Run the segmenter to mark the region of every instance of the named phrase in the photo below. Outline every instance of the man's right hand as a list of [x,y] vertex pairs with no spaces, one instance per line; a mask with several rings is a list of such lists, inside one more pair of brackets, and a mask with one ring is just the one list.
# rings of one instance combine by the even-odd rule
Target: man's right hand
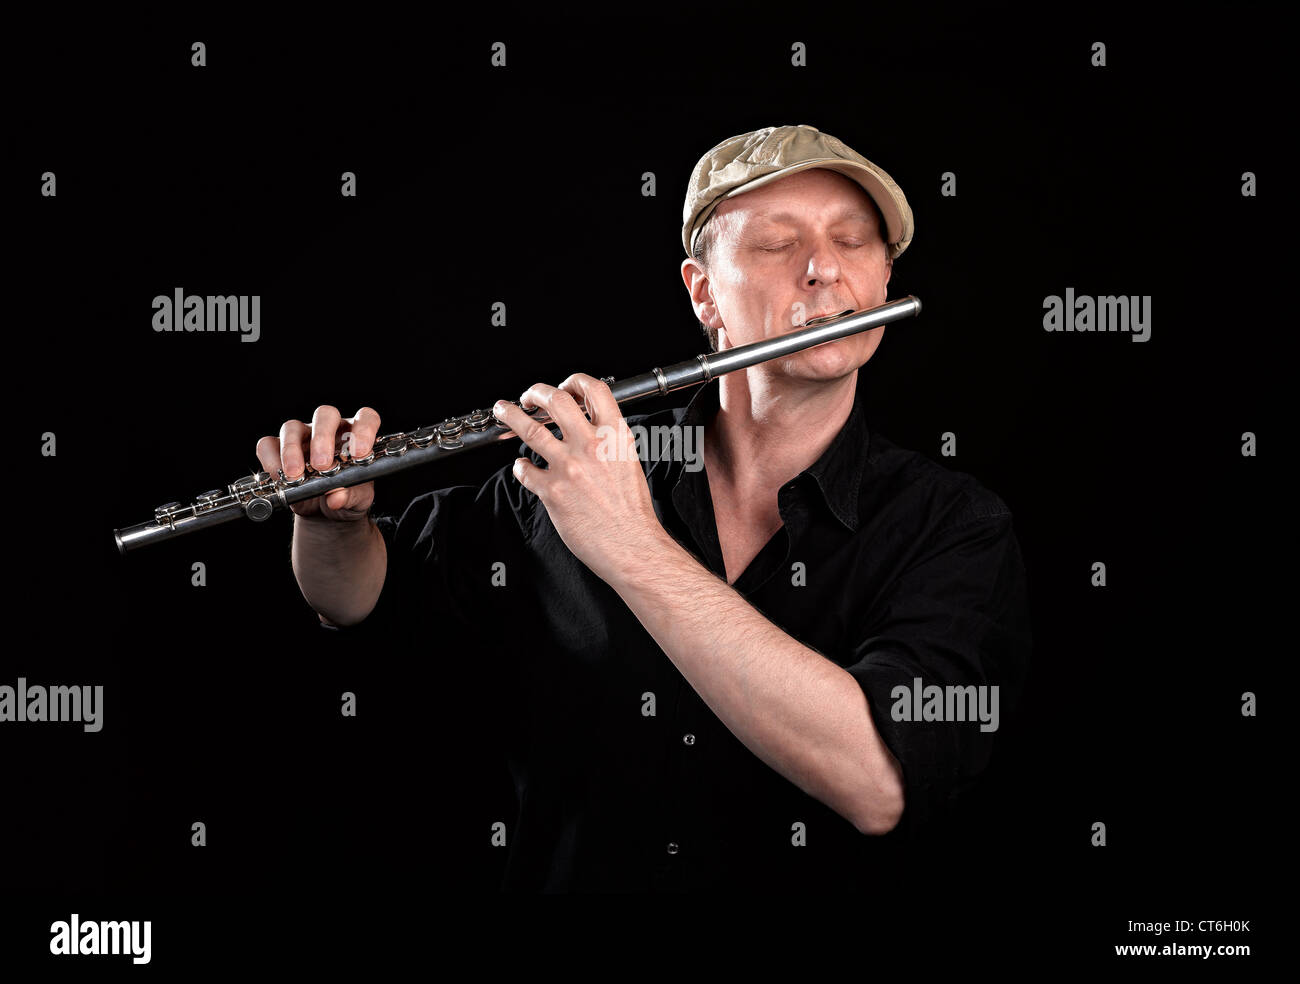
[[[294,479],[303,475],[309,462],[317,471],[327,470],[335,464],[336,449],[349,457],[363,457],[370,453],[379,432],[381,418],[373,408],[363,406],[351,419],[343,419],[336,407],[325,405],[317,408],[309,425],[298,419],[286,421],[280,429],[279,436],[264,436],[257,442],[256,455],[263,469],[275,477],[282,471],[285,478]],[[366,518],[374,497],[374,482],[330,491],[324,495],[292,504],[290,508],[297,516],[322,518],[343,522],[352,522]]]

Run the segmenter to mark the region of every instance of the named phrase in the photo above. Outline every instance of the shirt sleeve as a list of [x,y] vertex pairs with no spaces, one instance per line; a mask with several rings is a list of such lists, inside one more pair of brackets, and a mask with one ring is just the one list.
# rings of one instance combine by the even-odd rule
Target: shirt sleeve
[[[998,725],[1014,707],[1027,677],[1031,645],[1025,571],[1009,511],[964,518],[929,535],[871,610],[862,641],[856,645],[846,669],[864,689],[877,731],[901,765],[905,788],[905,808],[899,829],[909,833],[948,808],[978,777],[989,762]],[[960,720],[929,720],[940,707]],[[939,704],[929,687],[940,688]],[[948,702],[949,687],[958,699]]]
[[440,531],[449,524],[461,497],[456,489],[444,489],[414,499],[400,517],[392,513],[375,511],[371,516],[384,539],[386,550],[386,570],[384,584],[375,606],[365,619],[352,625],[338,626],[322,622],[320,627],[336,636],[371,642],[396,641],[414,609],[432,616],[460,620],[462,616],[446,589],[444,537]]
[[385,540],[387,559],[384,585],[375,607],[367,618],[354,625],[332,629],[341,635],[370,638],[390,637],[408,624],[439,625],[449,634],[484,639],[501,613],[499,597],[489,597],[494,563],[518,562],[525,548],[529,511],[523,506],[522,487],[511,487],[507,468],[494,473],[482,486],[457,485],[427,493],[412,500],[400,516],[376,511],[372,516]]

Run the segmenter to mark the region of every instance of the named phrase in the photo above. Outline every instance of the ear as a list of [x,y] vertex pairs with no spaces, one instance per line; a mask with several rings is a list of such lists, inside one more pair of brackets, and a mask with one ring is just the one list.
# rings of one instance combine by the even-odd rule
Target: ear
[[703,266],[693,258],[686,258],[681,265],[681,273],[696,316],[699,321],[715,331],[721,327],[721,322],[712,293],[710,279]]

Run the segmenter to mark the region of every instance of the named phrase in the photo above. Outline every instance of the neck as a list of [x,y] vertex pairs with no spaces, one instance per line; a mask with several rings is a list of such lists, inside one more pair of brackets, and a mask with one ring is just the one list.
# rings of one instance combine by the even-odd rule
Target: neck
[[720,378],[719,410],[706,427],[705,462],[711,478],[746,493],[765,494],[780,487],[813,464],[826,451],[847,420],[853,408],[857,377],[856,371],[831,382],[795,380],[753,368]]

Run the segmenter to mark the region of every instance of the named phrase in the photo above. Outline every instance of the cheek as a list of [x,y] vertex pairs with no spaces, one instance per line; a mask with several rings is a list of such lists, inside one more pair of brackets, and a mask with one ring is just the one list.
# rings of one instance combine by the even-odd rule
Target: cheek
[[885,265],[874,265],[860,277],[855,285],[855,294],[862,299],[864,307],[877,306],[885,301],[887,290],[889,270]]
[[881,267],[872,269],[862,279],[862,292],[869,298],[884,298],[889,284],[888,269]]
[[742,291],[748,289],[761,278],[757,277],[754,272],[734,263],[719,264],[715,272],[716,280],[722,288],[729,292]]
[[762,277],[733,265],[727,265],[716,270],[714,274],[714,297],[720,316],[726,321],[752,320],[754,314],[763,308],[764,303],[761,291]]

